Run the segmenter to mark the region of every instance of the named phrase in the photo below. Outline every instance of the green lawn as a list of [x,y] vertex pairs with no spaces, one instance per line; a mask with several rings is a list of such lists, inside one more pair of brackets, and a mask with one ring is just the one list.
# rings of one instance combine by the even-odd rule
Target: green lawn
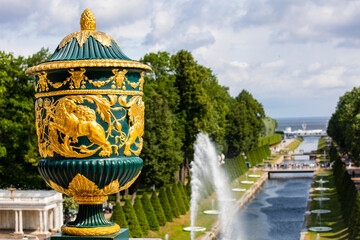
[[326,137],[323,137],[319,139],[318,145],[318,149],[316,150],[321,151],[322,151],[326,150],[328,153],[328,147],[326,141]]
[[289,151],[293,151],[297,149],[303,140],[303,138],[299,137],[298,137],[292,141],[288,146],[287,144],[287,147]]
[[[329,213],[321,214],[321,224],[320,219],[315,213],[310,215],[307,227],[320,226],[324,226],[333,227],[332,231],[324,233],[320,233],[320,240],[329,239],[348,239],[347,237],[348,233],[347,228],[343,220],[342,216],[340,203],[338,202],[337,195],[335,187],[334,178],[331,171],[324,171],[323,173],[329,174],[328,177],[315,177],[315,181],[320,180],[320,178],[324,180],[328,180],[330,182],[322,184],[323,186],[331,189],[328,191],[324,191],[322,197],[327,197],[331,199],[328,201],[322,201],[321,205],[321,209],[327,209],[332,211]],[[317,233],[309,231],[305,239],[308,240],[318,240]],[[311,201],[311,210],[320,209],[320,201]],[[320,197],[320,191],[313,191],[312,198],[316,197]],[[314,183],[314,188],[319,187],[321,183]]]

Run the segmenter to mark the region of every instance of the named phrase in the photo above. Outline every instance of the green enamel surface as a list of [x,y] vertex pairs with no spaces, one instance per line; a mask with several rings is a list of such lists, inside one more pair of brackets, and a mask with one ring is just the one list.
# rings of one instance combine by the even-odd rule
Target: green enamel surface
[[132,60],[124,54],[119,47],[112,39],[110,47],[104,46],[91,36],[90,35],[82,47],[80,47],[75,37],[62,48],[57,47],[57,48],[53,54],[47,62],[69,60],[74,60],[95,59],[111,59],[128,60]]
[[48,184],[50,179],[51,180],[62,187],[67,189],[71,181],[78,173],[81,174],[96,184],[101,189],[115,180],[118,179],[120,186],[123,186],[137,176],[142,169],[143,161],[138,157],[122,157],[124,158],[101,159],[88,159],[84,160],[74,159],[61,160],[43,159],[38,162],[38,171]]
[[72,222],[67,223],[66,226],[69,227],[85,228],[104,227],[110,227],[115,225],[115,223],[110,222],[106,220],[104,215],[103,213],[102,204],[94,205],[81,205],[80,203],[78,214],[76,219]]

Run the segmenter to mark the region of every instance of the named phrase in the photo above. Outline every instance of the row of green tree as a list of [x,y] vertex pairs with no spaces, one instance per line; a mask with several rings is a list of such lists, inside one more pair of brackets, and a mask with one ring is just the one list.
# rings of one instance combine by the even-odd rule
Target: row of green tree
[[336,142],[343,152],[348,153],[351,158],[356,164],[360,163],[360,101],[360,88],[355,87],[350,91],[345,93],[340,99],[337,105],[336,110],[333,114],[329,122],[327,130],[328,135]]
[[[199,64],[188,51],[182,50],[172,55],[166,52],[149,53],[140,60],[152,67],[153,71],[145,77],[144,94],[143,98],[146,106],[145,115],[145,129],[143,149],[141,157],[144,161],[144,167],[141,176],[134,186],[136,190],[140,182],[148,186],[152,185],[161,186],[171,183],[180,178],[183,184],[189,172],[189,165],[193,157],[193,146],[197,136],[200,131],[207,133],[217,145],[219,153],[224,153],[227,158],[234,158],[259,146],[259,136],[267,136],[272,134],[277,123],[270,119],[265,119],[265,113],[262,105],[246,90],[241,91],[238,96],[234,98],[229,95],[228,88],[220,85],[215,75],[211,70]],[[34,78],[24,74],[24,70],[45,60],[50,56],[48,50],[44,49],[27,58],[22,57],[0,51],[0,183],[2,188],[12,185],[23,188],[44,188],[45,184],[41,179],[34,166],[40,159],[37,149],[37,141],[35,128],[34,105]],[[268,143],[261,143],[267,145],[274,141],[269,139]]]
[[265,146],[260,147],[250,150],[247,154],[247,159],[251,165],[251,166],[255,166],[261,163],[269,157],[271,156],[271,152],[268,145],[263,145]]
[[188,193],[180,182],[177,184],[173,183],[172,187],[161,187],[159,193],[153,191],[150,199],[146,192],[142,193],[142,197],[136,197],[133,206],[131,203],[130,199],[126,199],[123,208],[118,201],[115,206],[110,220],[118,224],[122,228],[128,228],[130,233],[130,237],[136,238],[140,238],[148,234],[149,230],[154,231],[158,231],[160,226],[165,226],[167,222],[173,222],[173,218],[178,218],[182,215],[186,214],[190,207],[189,202],[189,197]]
[[265,145],[270,146],[275,145],[281,142],[282,140],[282,135],[278,133],[273,133],[273,134],[269,136],[261,137],[259,139],[259,146],[267,146]]
[[248,167],[246,164],[245,157],[241,155],[237,156],[239,157],[230,158],[232,159],[227,159],[224,165],[222,165],[223,168],[227,174],[227,177],[228,175],[230,181],[232,181],[236,179],[241,175],[245,173],[248,169]]
[[341,204],[341,208],[343,217],[346,223],[349,228],[349,239],[351,240],[360,239],[360,196],[357,190],[353,181],[340,157],[338,152],[333,145],[330,149],[330,160],[334,162],[333,171],[335,179],[335,183],[338,197]]

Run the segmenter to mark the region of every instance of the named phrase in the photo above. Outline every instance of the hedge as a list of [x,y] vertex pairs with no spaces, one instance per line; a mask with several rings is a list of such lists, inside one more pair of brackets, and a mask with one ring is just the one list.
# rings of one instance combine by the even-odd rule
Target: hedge
[[170,187],[168,187],[170,186],[166,187],[166,192],[172,211],[174,217],[177,218],[180,216],[179,209],[177,205],[177,203],[174,196],[172,191]]
[[152,205],[149,198],[148,197],[148,196],[145,191],[142,196],[141,200],[145,214],[147,218],[149,224],[150,230],[154,231],[158,231],[159,229],[159,223],[158,221]]
[[110,221],[111,221],[117,224],[122,228],[128,228],[128,226],[126,218],[122,208],[120,204],[121,203],[116,203],[115,208],[114,206],[112,217],[111,215]]
[[349,227],[349,239],[351,240],[360,239],[360,197],[358,193],[354,183],[351,178],[335,147],[331,145],[329,156],[330,154],[330,161],[334,161],[333,172],[334,175],[337,194],[341,205],[342,214],[345,222]]
[[142,230],[143,235],[147,235],[150,228],[149,229],[149,224],[144,211],[141,200],[139,197],[136,197],[133,208],[134,206],[135,213],[139,222],[140,226]]
[[166,222],[166,217],[164,213],[163,209],[161,205],[158,197],[155,191],[153,191],[151,198],[151,202],[155,213],[158,220],[160,226],[165,226]]
[[268,144],[263,146],[259,147],[251,150],[246,153],[247,159],[250,163],[253,167],[254,166],[263,162],[263,160],[266,160],[267,158],[267,157],[271,156],[271,151],[268,150],[269,148]]
[[281,134],[277,133],[274,134],[270,136],[264,137],[260,137],[259,140],[259,147],[267,145],[270,146],[275,145],[281,142],[282,138]]
[[245,173],[248,169],[247,164],[246,166],[245,160],[243,156],[239,156],[231,159],[226,159],[225,164],[222,165],[222,167],[227,173],[231,181],[238,178],[241,175]]
[[190,201],[186,193],[185,192],[183,184],[182,184],[180,180],[178,183],[178,188],[183,199],[186,211],[188,211],[190,208]]
[[185,205],[184,200],[180,192],[177,184],[175,183],[173,183],[172,188],[173,193],[177,203],[179,210],[180,214],[182,215],[186,214],[186,209]]
[[164,211],[165,216],[167,221],[169,222],[173,222],[173,215],[171,207],[169,203],[168,198],[166,194],[165,187],[161,187],[160,190],[159,195],[158,197],[161,205]]
[[130,237],[135,238],[141,238],[142,236],[142,231],[136,215],[133,207],[131,203],[130,199],[126,199],[125,202],[125,204],[123,208],[124,213],[129,227],[129,231]]

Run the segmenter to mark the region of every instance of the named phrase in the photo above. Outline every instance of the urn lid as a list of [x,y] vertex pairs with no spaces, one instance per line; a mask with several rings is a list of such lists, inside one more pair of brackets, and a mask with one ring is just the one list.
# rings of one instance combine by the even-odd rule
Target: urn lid
[[89,9],[85,9],[81,16],[80,22],[81,30],[72,33],[66,36],[60,43],[51,57],[47,61],[26,70],[26,73],[34,73],[47,70],[73,68],[80,67],[113,67],[136,68],[151,71],[149,66],[133,60],[126,56],[122,51],[114,39],[106,33],[96,30],[96,20],[93,12]]

